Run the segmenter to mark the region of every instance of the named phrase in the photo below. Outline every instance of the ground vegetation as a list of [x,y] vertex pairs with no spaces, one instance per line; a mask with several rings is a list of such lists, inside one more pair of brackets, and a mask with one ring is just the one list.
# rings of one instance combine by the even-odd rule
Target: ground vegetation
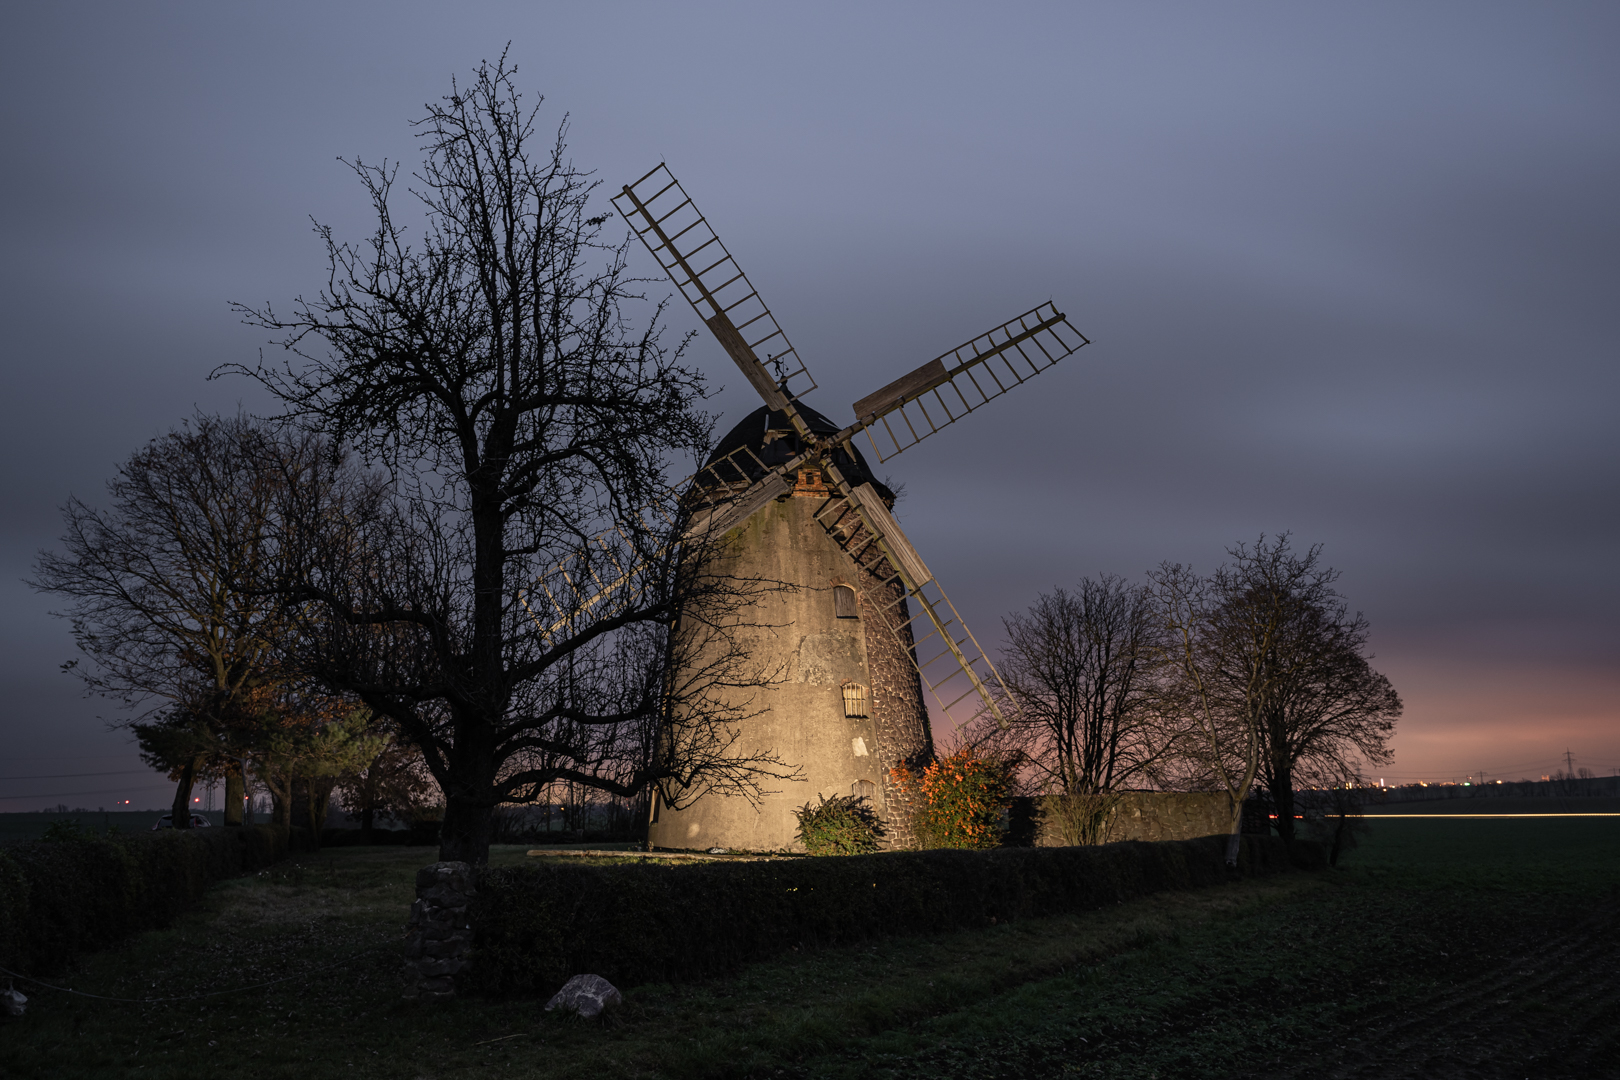
[[816,804],[807,803],[795,811],[798,838],[807,853],[813,856],[867,854],[877,851],[885,830],[875,811],[865,797],[836,795],[831,799],[822,796]]
[[910,797],[913,808],[912,828],[922,848],[986,849],[999,845],[1005,824],[1005,813],[1014,791],[1010,763],[982,754],[966,744],[943,756],[916,767],[904,762],[891,769],[891,778],[901,792]]
[[[811,1078],[956,1076],[978,1078],[1379,1076],[1422,1079],[1449,1072],[1558,1078],[1605,1075],[1620,1048],[1617,936],[1610,894],[1620,883],[1613,818],[1373,821],[1363,844],[1332,874],[1289,874],[1152,897],[1094,912],[786,953],[720,978],[632,987],[607,1023],[581,1023],[541,1012],[535,998],[469,998],[428,1006],[399,998],[397,935],[427,848],[330,848],[215,887],[199,910],[118,950],[92,955],[59,984],[122,998],[169,997],[285,980],[195,1001],[116,1005],[33,987],[27,1017],[5,1022],[0,1067],[17,1076],[100,1077],[135,1070],[161,1078],[246,1070],[268,1080],[381,1075],[446,1076],[469,1070],[509,1077]],[[493,868],[529,862],[521,847],[493,850]]]

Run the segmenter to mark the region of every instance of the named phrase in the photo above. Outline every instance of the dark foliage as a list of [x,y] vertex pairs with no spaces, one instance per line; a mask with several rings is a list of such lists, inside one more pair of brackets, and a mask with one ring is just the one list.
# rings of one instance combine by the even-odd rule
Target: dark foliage
[[78,829],[57,829],[49,839],[0,849],[0,965],[28,975],[43,975],[63,970],[77,955],[113,944],[134,933],[165,925],[198,899],[216,881],[273,864],[306,838],[274,826],[167,831],[143,835],[98,834]]
[[[619,986],[701,978],[729,971],[741,963],[796,948],[841,945],[859,940],[948,930],[1102,907],[1152,893],[1222,883],[1239,875],[1277,872],[1290,866],[1288,848],[1276,837],[1244,837],[1237,874],[1225,866],[1223,837],[1166,843],[1120,843],[1098,847],[972,851],[930,850],[826,859],[717,863],[678,867],[549,865],[497,869],[484,873],[473,909],[477,953],[466,986],[485,993],[549,993],[573,974],[593,971]],[[1317,869],[1326,862],[1314,845],[1296,844],[1295,860]]]
[[[661,340],[659,305],[646,305],[625,263],[628,241],[607,243],[591,202],[595,181],[566,157],[563,123],[553,141],[544,139],[504,57],[428,109],[417,125],[424,151],[408,197],[395,189],[396,167],[353,164],[376,215],[371,239],[352,245],[319,228],[328,263],[325,288],[287,310],[239,306],[249,323],[272,331],[289,358],[282,366],[226,367],[255,377],[285,405],[286,415],[378,467],[337,516],[314,504],[294,509],[274,588],[298,611],[298,664],[330,687],[359,699],[417,749],[445,798],[441,856],[486,863],[494,807],[537,800],[557,781],[631,799],[659,784],[694,792],[756,794],[759,779],[791,773],[773,759],[743,757],[715,689],[758,684],[747,658],[725,644],[733,614],[751,591],[711,575],[691,581],[704,538],[687,536],[673,477],[710,448],[705,379]],[[667,630],[679,620],[707,664],[683,668]]]

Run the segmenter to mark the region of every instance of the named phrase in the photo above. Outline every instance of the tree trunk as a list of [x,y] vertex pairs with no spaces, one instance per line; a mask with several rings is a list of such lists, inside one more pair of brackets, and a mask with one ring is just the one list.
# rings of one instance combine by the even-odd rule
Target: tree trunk
[[1330,865],[1335,868],[1344,849],[1348,831],[1348,816],[1342,812],[1337,815],[1329,857]]
[[440,860],[465,862],[474,866],[485,866],[488,862],[493,812],[489,794],[493,787],[493,753],[478,753],[473,739],[464,735],[458,739],[455,751],[460,760],[452,762],[451,784],[445,786],[445,812],[440,835]]
[[448,782],[441,785],[445,798],[445,812],[440,835],[440,861],[462,861],[472,866],[487,866],[493,814],[492,794],[495,780],[494,725],[470,711],[457,717],[455,742],[450,752]]
[[310,795],[312,802],[311,826],[319,831],[324,830],[329,815],[332,793],[336,786],[336,777],[324,777],[318,780],[310,780]]
[[440,861],[461,861],[476,866],[487,865],[492,821],[492,808],[486,803],[478,805],[473,800],[452,796],[447,799],[444,819],[441,826]]
[[305,782],[304,789],[306,800],[307,819],[310,832],[312,849],[318,850],[320,847],[322,827],[324,823],[324,808],[318,805],[319,801],[318,784],[312,779]]
[[244,824],[244,802],[245,788],[243,774],[238,770],[233,770],[226,773],[223,813],[223,825],[239,827]]
[[1234,809],[1231,829],[1228,837],[1225,860],[1227,866],[1234,868],[1238,866],[1241,844],[1241,836],[1243,813],[1243,802],[1234,800]]
[[181,769],[181,775],[172,804],[171,817],[173,827],[179,829],[190,829],[190,813],[191,797],[196,771],[195,764],[188,764]]
[[360,826],[364,844],[371,845],[374,841],[374,821],[375,815],[374,802],[369,793],[362,807],[360,817]]
[[1276,811],[1278,835],[1291,846],[1296,837],[1295,816],[1296,803],[1290,762],[1285,759],[1274,762],[1272,800]]
[[[290,779],[285,777],[277,778],[267,774],[261,778],[271,798],[272,805],[271,814],[271,824],[290,829],[292,812],[292,784]],[[282,781],[278,786],[277,779]]]

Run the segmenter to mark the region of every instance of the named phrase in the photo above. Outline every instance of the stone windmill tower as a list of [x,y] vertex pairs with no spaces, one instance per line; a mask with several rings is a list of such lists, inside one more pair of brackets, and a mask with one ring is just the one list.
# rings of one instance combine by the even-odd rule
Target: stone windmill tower
[[892,515],[893,494],[874,477],[855,441],[859,434],[882,463],[1088,344],[1049,302],[1018,316],[853,403],[854,422],[841,426],[800,402],[816,385],[774,317],[667,167],[659,165],[612,200],[765,402],[729,433],[692,484],[702,508],[692,527],[723,538],[720,556],[734,573],[793,583],[751,645],[780,655],[781,681],[760,691],[762,708],[740,735],[738,753],[772,750],[804,776],[757,805],[739,797],[655,798],[649,838],[655,847],[771,850],[792,847],[796,840],[795,808],[820,796],[866,795],[890,830],[890,842],[905,842],[905,816],[889,783],[889,768],[931,752],[926,690],[944,716],[960,702],[1003,718],[992,688],[999,676]]

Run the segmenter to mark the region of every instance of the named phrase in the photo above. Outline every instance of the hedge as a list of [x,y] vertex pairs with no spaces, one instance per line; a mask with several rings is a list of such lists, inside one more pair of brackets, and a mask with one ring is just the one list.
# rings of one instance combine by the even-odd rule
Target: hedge
[[165,831],[146,834],[98,836],[87,832],[0,848],[0,965],[28,976],[59,973],[79,954],[107,946],[129,935],[168,924],[218,880],[267,866],[285,856],[290,844],[304,847],[305,831],[264,825],[256,826]]
[[1239,869],[1224,865],[1225,837],[1156,843],[1124,842],[1095,847],[899,852],[860,856],[685,865],[533,865],[485,871],[469,911],[474,931],[473,963],[462,979],[464,989],[493,994],[549,994],[574,974],[595,973],[622,987],[641,983],[702,978],[796,946],[833,946],[878,937],[942,931],[1104,907],[1159,891],[1193,888],[1290,868],[1320,869],[1326,864],[1317,845],[1297,841],[1292,852],[1279,837],[1243,836]]

